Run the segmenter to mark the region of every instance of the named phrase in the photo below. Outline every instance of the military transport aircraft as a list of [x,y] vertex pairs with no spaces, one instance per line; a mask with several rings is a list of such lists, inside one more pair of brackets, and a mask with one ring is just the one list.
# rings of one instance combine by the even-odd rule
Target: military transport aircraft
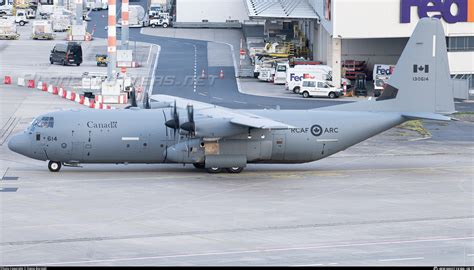
[[217,173],[224,170],[230,173],[240,173],[248,163],[305,163],[325,158],[411,119],[452,120],[445,115],[455,112],[444,31],[440,21],[434,18],[425,18],[420,20],[401,57],[382,95],[376,99],[303,111],[279,110],[234,110],[213,105],[170,96],[154,95],[146,99],[144,108],[134,107],[122,110],[76,110],[53,112],[40,116],[22,133],[11,138],[8,145],[11,150],[34,159],[48,161],[49,171],[58,172],[62,166],[78,166],[85,163],[163,163],[192,164],[197,168],[206,169],[210,173]]

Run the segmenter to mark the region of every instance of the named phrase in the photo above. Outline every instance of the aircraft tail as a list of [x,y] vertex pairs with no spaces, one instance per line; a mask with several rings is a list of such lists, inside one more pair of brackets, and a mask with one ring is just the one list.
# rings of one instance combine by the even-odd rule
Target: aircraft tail
[[385,88],[381,96],[374,101],[352,103],[338,106],[334,106],[334,110],[354,110],[399,112],[406,117],[416,119],[416,118],[440,120],[445,120],[450,119],[438,114],[450,114],[455,112],[452,85],[449,68],[445,35],[440,20],[435,18],[422,18],[418,23],[401,56],[399,59],[394,71]]
[[424,112],[446,114],[455,112],[452,87],[452,81],[450,75],[445,34],[439,19],[433,18],[423,18],[418,23],[401,56],[395,68],[394,73],[388,81],[388,91],[383,93],[379,100],[390,98],[391,92],[398,92],[396,95],[396,105],[400,111],[415,112]]

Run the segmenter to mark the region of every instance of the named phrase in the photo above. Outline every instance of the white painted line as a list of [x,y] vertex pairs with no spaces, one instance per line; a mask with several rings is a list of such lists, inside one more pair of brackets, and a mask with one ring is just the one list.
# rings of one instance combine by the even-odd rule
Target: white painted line
[[151,56],[151,54],[153,46],[150,46],[150,48],[146,63],[147,63],[148,66]]
[[436,35],[433,35],[433,49],[432,56],[435,57],[436,55]]
[[248,104],[245,102],[237,101],[233,101],[236,103],[243,104]]
[[207,96],[205,94],[201,93],[199,93],[199,95],[203,96]]
[[317,266],[322,266],[325,264],[307,264],[303,265],[294,265],[292,266],[298,267],[302,267]]
[[412,258],[402,258],[388,259],[378,260],[381,262],[399,261],[415,260],[422,260],[425,258],[423,257],[416,257]]
[[211,97],[218,100],[223,100],[223,98],[215,97]]
[[430,136],[421,138],[410,139],[409,141],[413,142],[416,141],[427,140],[433,138]]
[[286,252],[291,251],[306,250],[323,249],[334,248],[364,246],[392,245],[395,244],[404,244],[428,242],[451,241],[466,240],[470,240],[474,239],[474,236],[469,236],[465,237],[439,238],[431,238],[394,241],[376,242],[367,242],[357,243],[339,244],[327,245],[281,248],[258,249],[254,250],[244,250],[236,251],[218,252],[200,253],[182,254],[166,255],[142,257],[116,258],[106,259],[88,260],[63,262],[43,262],[28,264],[28,266],[35,265],[52,265],[77,264],[107,262],[129,261],[159,259],[192,257],[233,255],[238,254],[266,253],[271,252]]
[[338,265],[338,263],[330,263],[327,265]]
[[139,141],[139,137],[122,137],[122,140],[125,141]]
[[338,139],[317,139],[317,142],[338,142]]
[[467,254],[468,257],[473,257],[474,255],[474,254]]
[[153,67],[152,78],[150,84],[149,91],[148,89],[148,94],[151,96],[153,92],[153,88],[155,80],[155,72],[157,67],[158,61],[160,54],[161,47],[157,45],[154,46],[157,46],[157,54],[155,60],[154,66]]

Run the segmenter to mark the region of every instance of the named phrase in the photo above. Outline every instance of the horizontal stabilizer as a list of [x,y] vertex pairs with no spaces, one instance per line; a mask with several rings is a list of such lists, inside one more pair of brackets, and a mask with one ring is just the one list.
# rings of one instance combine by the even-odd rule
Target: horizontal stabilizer
[[426,113],[422,112],[418,113],[415,112],[411,113],[403,113],[402,116],[411,120],[418,119],[431,120],[444,121],[448,121],[453,120],[451,119],[453,118],[442,115],[434,113]]

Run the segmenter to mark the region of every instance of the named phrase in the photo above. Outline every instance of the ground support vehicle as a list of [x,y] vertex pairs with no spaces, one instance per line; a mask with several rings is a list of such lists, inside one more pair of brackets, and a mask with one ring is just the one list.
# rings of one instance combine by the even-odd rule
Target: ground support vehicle
[[16,26],[13,20],[7,18],[3,18],[1,19],[0,20],[0,39],[7,40],[11,40],[18,39],[20,35],[16,32]]
[[32,33],[32,39],[45,39],[49,40],[54,39],[54,34],[53,34],[51,21],[47,20],[39,20],[33,22]]
[[305,98],[314,97],[312,96],[319,97],[337,98],[343,95],[342,89],[338,88],[335,87],[331,85],[326,81],[322,80],[308,79],[304,79],[302,83],[301,92],[302,96]]
[[154,28],[160,26],[164,28],[167,28],[170,24],[170,18],[169,13],[160,13],[156,16],[151,18],[149,22],[149,25]]
[[69,42],[65,44],[60,43],[55,45],[55,46],[51,52],[49,60],[51,64],[55,63],[59,63],[65,66],[65,65],[74,64],[78,66],[82,63],[83,59],[82,58],[82,48],[80,43],[74,42]]
[[54,32],[63,32],[69,30],[71,27],[71,17],[68,15],[57,14],[53,14],[51,17],[52,24],[52,28]]
[[100,66],[107,67],[107,54],[96,54],[96,60],[97,66]]
[[381,95],[385,86],[394,70],[395,66],[393,65],[375,64],[374,67],[373,72],[374,92],[374,96],[377,97]]

